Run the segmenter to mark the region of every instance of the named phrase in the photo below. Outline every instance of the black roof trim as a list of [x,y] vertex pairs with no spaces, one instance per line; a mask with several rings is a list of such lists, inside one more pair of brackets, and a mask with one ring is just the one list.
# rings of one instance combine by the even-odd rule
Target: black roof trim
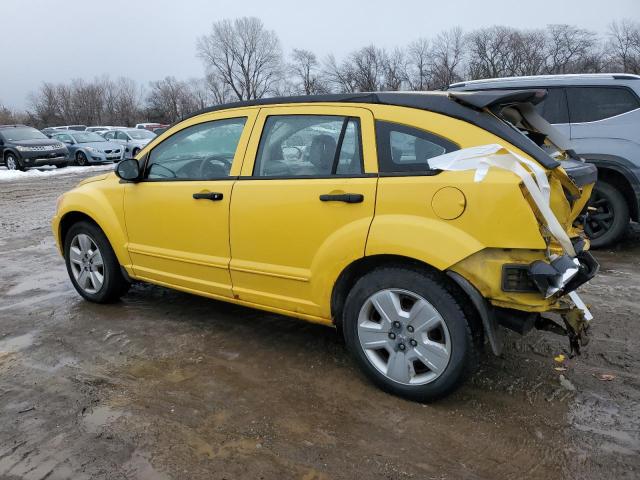
[[621,80],[640,80],[640,77],[636,75],[628,74],[614,74],[612,79]]
[[27,127],[26,125],[20,124],[9,124],[5,125],[0,125],[0,128],[12,128],[23,127]]
[[455,92],[450,92],[449,95],[461,103],[479,109],[489,108],[516,103],[528,103],[537,104],[544,100],[547,95],[547,91],[543,89],[520,89],[516,90],[510,89],[499,89],[495,90],[484,90]]
[[[544,98],[546,91],[537,89],[522,90],[507,90],[461,92],[373,92],[264,98],[218,105],[197,112],[182,120],[199,115],[229,109],[256,106],[284,104],[315,103],[354,103],[391,105],[418,109],[446,115],[475,125],[507,141],[530,155],[546,168],[551,169],[558,167],[559,163],[550,157],[547,153],[517,130],[483,109],[501,104],[518,103],[532,101],[536,103]],[[543,96],[539,98],[541,91]]]

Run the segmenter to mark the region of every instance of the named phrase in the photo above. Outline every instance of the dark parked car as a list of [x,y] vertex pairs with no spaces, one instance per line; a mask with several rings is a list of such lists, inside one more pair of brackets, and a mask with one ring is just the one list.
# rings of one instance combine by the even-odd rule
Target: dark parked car
[[62,142],[48,138],[45,134],[34,128],[23,125],[0,125],[0,161],[10,170],[24,170],[30,167],[46,165],[54,165],[59,168],[67,165],[68,148]]
[[53,139],[60,141],[66,144],[69,151],[68,158],[70,162],[74,162],[78,165],[83,166],[96,163],[108,163],[117,162],[123,159],[123,147],[116,143],[108,141],[97,133],[85,131],[70,131],[59,132],[52,135]]

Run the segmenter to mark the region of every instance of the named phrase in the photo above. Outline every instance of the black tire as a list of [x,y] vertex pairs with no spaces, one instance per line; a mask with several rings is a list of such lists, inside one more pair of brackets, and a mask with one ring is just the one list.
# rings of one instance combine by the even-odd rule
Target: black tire
[[[447,286],[446,280],[437,274],[417,268],[405,267],[380,267],[361,277],[355,284],[346,299],[342,321],[342,326],[347,347],[366,376],[382,389],[388,392],[414,401],[425,402],[436,400],[454,391],[477,367],[479,359],[479,352],[473,340],[472,331],[459,300],[453,297]],[[370,360],[360,343],[358,323],[361,311],[367,308],[369,298],[374,294],[389,289],[397,289],[415,294],[430,303],[447,327],[450,352],[448,362],[437,377],[427,383],[416,385],[396,382],[381,372]],[[402,335],[402,342],[407,343],[407,339],[400,332],[392,342],[396,342]],[[382,330],[382,334],[385,338],[388,334]],[[417,332],[406,336],[418,336]]]
[[79,151],[76,155],[76,164],[79,166],[86,166],[88,165],[88,161],[86,156],[83,152]]
[[24,171],[26,170],[20,160],[15,154],[10,152],[6,154],[5,159],[5,165],[8,170],[13,170]]
[[585,232],[590,239],[591,245],[594,249],[606,247],[622,239],[625,234],[629,224],[630,220],[629,208],[623,194],[614,186],[604,181],[598,181],[595,186],[589,204],[590,208],[595,208],[597,211],[589,211],[585,217],[584,226]]
[[[89,301],[96,303],[111,303],[117,300],[128,291],[130,284],[124,276],[116,256],[107,238],[99,227],[92,223],[85,221],[81,221],[73,225],[66,234],[64,241],[64,250],[66,267],[70,278],[75,288],[82,297]],[[103,282],[101,287],[95,292],[87,292],[84,288],[79,285],[72,270],[70,249],[74,238],[80,234],[85,234],[96,244],[102,256],[103,264]]]

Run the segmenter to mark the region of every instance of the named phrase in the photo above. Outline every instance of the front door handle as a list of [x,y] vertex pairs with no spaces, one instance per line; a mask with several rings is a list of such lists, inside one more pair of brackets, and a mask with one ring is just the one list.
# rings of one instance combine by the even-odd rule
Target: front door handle
[[344,194],[324,194],[319,197],[321,201],[326,202],[333,202],[356,203],[363,203],[364,197],[362,194],[346,193]]
[[207,192],[205,193],[194,193],[193,196],[194,199],[205,199],[213,201],[219,201],[223,199],[223,195],[222,193],[214,192]]

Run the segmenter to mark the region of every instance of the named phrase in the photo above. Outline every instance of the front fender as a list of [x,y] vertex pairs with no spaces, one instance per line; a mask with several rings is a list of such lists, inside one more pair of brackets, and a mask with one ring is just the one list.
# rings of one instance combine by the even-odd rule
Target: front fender
[[64,221],[69,215],[78,214],[86,215],[96,223],[106,235],[120,264],[130,270],[131,261],[126,246],[127,241],[123,207],[123,187],[114,175],[105,179],[84,184],[66,193],[60,198],[56,213],[52,221],[52,230],[60,251],[63,252],[61,233],[61,227]]

